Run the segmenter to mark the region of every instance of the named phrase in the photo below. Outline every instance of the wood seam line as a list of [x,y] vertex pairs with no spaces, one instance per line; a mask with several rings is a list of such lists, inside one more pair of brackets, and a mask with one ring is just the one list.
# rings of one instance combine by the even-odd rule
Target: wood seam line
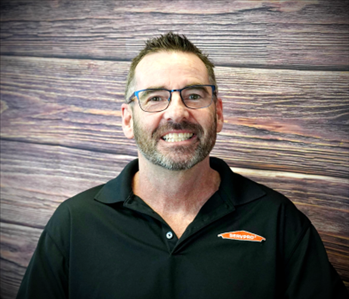
[[272,177],[278,177],[295,179],[318,180],[324,180],[336,183],[348,184],[349,183],[349,179],[335,177],[320,175],[315,175],[300,173],[296,173],[277,171],[263,170],[259,170],[243,168],[234,167],[230,167],[232,171],[242,175],[249,176]]

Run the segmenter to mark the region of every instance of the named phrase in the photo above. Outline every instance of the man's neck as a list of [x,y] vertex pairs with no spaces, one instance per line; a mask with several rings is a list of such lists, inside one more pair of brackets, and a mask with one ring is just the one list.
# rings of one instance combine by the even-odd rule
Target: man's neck
[[212,195],[218,190],[220,182],[220,177],[218,173],[210,167],[209,161],[209,157],[188,170],[182,171],[174,171],[155,165],[140,157],[139,162],[139,170],[134,177],[133,182],[133,192],[142,199],[156,212],[161,216],[174,231],[179,238],[182,235],[186,228],[194,219],[201,208]]

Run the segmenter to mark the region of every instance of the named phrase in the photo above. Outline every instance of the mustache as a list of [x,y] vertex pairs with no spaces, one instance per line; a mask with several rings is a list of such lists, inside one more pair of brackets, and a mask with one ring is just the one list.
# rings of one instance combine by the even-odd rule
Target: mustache
[[156,138],[159,138],[167,132],[171,130],[188,130],[196,134],[198,137],[202,135],[204,131],[202,127],[200,125],[191,123],[187,121],[183,121],[179,123],[176,123],[172,121],[170,121],[158,127],[154,130],[152,135]]

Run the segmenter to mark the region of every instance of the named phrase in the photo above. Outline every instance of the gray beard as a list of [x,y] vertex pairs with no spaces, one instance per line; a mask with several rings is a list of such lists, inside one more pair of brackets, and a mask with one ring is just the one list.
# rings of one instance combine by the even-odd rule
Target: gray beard
[[[186,122],[176,123],[170,122],[163,126],[157,128],[152,134],[152,138],[150,139],[144,134],[137,120],[133,119],[133,124],[135,140],[141,153],[146,159],[154,164],[162,167],[166,169],[175,171],[188,170],[203,160],[208,156],[215,144],[216,138],[216,119],[214,116],[214,123],[205,136],[203,128],[199,125]],[[160,153],[157,149],[157,144],[162,135],[167,131],[172,129],[178,130],[189,129],[195,133],[198,140],[197,144],[190,146],[178,146],[175,148],[170,150],[170,154]]]

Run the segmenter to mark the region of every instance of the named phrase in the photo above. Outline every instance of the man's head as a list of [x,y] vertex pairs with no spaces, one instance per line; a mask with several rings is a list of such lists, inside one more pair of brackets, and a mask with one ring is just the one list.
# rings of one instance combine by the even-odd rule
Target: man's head
[[135,84],[135,70],[140,61],[147,55],[152,53],[156,53],[162,51],[175,51],[195,54],[203,62],[207,69],[210,84],[215,85],[217,90],[216,80],[213,68],[214,68],[214,64],[209,60],[207,55],[205,55],[192,43],[183,35],[178,35],[170,32],[166,34],[156,38],[151,39],[147,41],[145,46],[140,52],[132,61],[129,72],[126,85],[125,98],[126,102],[127,102],[133,91]]
[[[221,100],[216,97],[214,83],[208,67],[199,56],[191,51],[173,50],[160,50],[148,52],[135,64],[130,86],[132,89],[128,92],[132,95],[136,91],[145,90],[146,101],[150,102],[158,107],[159,101],[169,103],[169,107],[155,111],[147,111],[143,105],[143,98],[131,96],[131,104],[122,104],[123,128],[125,135],[129,138],[135,138],[140,152],[140,159],[144,158],[154,164],[172,170],[183,170],[188,169],[207,158],[215,143],[216,133],[221,130],[223,121]],[[166,92],[165,90],[174,90],[168,98],[162,99],[159,90]],[[171,34],[173,40],[180,38],[182,46],[190,42],[182,37]],[[188,88],[197,90],[186,98]],[[201,95],[206,98],[205,105],[201,105],[202,101]],[[205,97],[203,92],[204,88],[207,93]],[[201,106],[195,109],[195,105]],[[198,90],[192,87],[197,86]],[[212,64],[211,70],[213,74]]]

